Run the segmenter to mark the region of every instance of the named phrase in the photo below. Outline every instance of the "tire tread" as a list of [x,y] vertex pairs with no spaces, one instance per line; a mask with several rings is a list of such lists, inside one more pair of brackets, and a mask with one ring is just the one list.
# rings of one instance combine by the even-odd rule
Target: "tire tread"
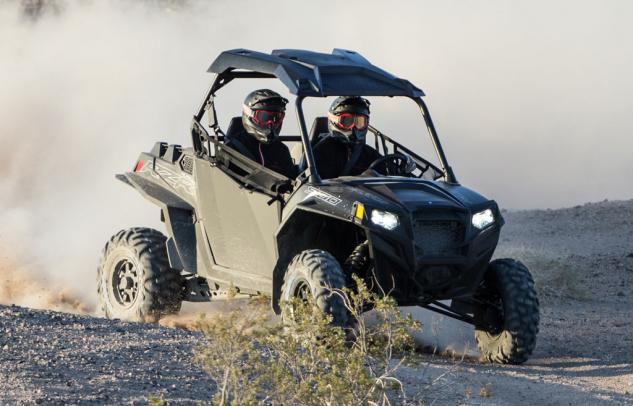
[[176,313],[181,309],[183,282],[179,272],[170,268],[165,245],[166,237],[160,232],[151,228],[139,227],[134,227],[118,231],[106,244],[102,252],[101,260],[97,272],[97,288],[100,310],[107,318],[117,318],[117,309],[112,308],[107,297],[106,287],[103,282],[110,279],[105,278],[104,272],[113,272],[113,269],[104,269],[108,257],[115,248],[124,247],[137,259],[142,268],[139,294],[138,300],[140,304],[136,309],[133,321],[156,321],[163,315]]
[[486,361],[507,364],[520,364],[528,360],[536,345],[536,340],[539,330],[539,302],[532,276],[526,266],[519,261],[512,259],[505,258],[495,260],[490,263],[487,273],[487,281],[492,281],[496,284],[503,299],[505,318],[504,330],[495,336],[476,326],[475,337],[481,354],[481,358]]
[[346,326],[349,320],[347,310],[342,299],[339,295],[332,293],[332,289],[340,289],[345,287],[346,280],[340,264],[331,254],[326,251],[318,249],[309,249],[297,254],[290,263],[286,272],[282,286],[281,291],[284,292],[289,288],[290,276],[297,273],[303,274],[312,288],[312,292],[317,306],[326,313],[331,314],[335,325]]

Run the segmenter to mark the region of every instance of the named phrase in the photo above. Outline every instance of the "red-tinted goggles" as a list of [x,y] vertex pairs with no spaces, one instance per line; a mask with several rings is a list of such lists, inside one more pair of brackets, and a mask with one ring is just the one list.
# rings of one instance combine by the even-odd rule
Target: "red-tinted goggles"
[[369,121],[369,117],[365,115],[361,114],[344,113],[337,115],[329,112],[328,116],[330,121],[331,121],[341,128],[348,130],[355,128],[359,130],[365,130],[368,126]]
[[243,111],[252,121],[261,126],[277,125],[282,122],[285,115],[284,112],[259,109],[254,110],[243,104]]

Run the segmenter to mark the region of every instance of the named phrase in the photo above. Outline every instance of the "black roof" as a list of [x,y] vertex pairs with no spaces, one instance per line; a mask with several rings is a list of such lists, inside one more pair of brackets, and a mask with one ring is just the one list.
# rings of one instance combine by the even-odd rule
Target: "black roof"
[[269,54],[243,49],[235,49],[222,52],[207,70],[230,80],[236,77],[254,77],[250,73],[254,72],[262,77],[277,77],[286,85],[290,93],[300,96],[403,96],[416,97],[424,95],[423,91],[416,87],[408,81],[397,77],[373,65],[361,55],[353,51],[334,49],[331,54],[289,49],[275,50]]

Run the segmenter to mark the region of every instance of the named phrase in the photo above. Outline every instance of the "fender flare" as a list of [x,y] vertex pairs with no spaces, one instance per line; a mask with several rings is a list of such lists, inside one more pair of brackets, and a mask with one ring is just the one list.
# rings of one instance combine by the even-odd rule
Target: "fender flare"
[[128,173],[116,175],[116,178],[134,188],[145,198],[160,208],[169,237],[166,244],[170,267],[179,270],[186,270],[192,273],[197,273],[197,259],[195,225],[195,210],[189,203],[161,185],[139,174],[128,172]]
[[[314,234],[317,230],[315,229],[307,229],[302,225],[309,224],[316,225],[321,223],[315,221],[307,222],[302,221],[304,216],[315,216],[322,217],[324,222],[338,223],[351,229],[357,229],[363,233],[367,232],[359,225],[347,218],[326,214],[320,211],[301,206],[295,206],[285,222],[281,224],[274,236],[277,253],[277,261],[273,270],[272,281],[272,286],[271,305],[276,314],[281,314],[281,309],[279,303],[283,281],[287,266],[297,254],[306,249],[324,249]],[[337,258],[342,265],[342,258]],[[354,247],[350,247],[350,253],[355,246],[353,243]]]

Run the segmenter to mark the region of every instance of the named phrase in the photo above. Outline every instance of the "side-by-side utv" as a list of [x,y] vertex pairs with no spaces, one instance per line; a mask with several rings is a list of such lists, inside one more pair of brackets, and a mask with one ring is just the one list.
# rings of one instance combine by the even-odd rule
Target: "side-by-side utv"
[[[330,290],[349,286],[355,273],[372,286],[388,292],[403,306],[417,305],[474,325],[482,358],[499,363],[520,363],[527,360],[535,346],[539,320],[539,305],[531,273],[522,263],[512,259],[491,260],[504,221],[496,203],[460,185],[447,160],[420,89],[375,66],[356,52],[336,49],[330,54],[296,50],[276,50],[269,54],[240,49],[222,52],[208,69],[216,76],[192,120],[192,148],[158,142],[149,152],[141,154],[130,172],[116,176],[159,207],[167,235],[149,228],[132,228],[120,231],[106,244],[98,271],[99,304],[107,317],[138,321],[155,320],[165,314],[178,312],[182,301],[208,301],[231,290],[244,295],[270,295],[273,309],[280,313],[280,305],[295,297],[315,296],[317,305],[333,316],[333,323],[345,326],[350,322],[343,301]],[[386,135],[370,125],[373,145],[381,155],[362,175],[322,180],[313,153],[317,136],[327,130],[327,117],[316,117],[309,128],[302,109],[305,98],[329,96],[383,96],[407,98],[418,105],[440,163],[436,166],[396,141],[398,134]],[[243,128],[240,116],[232,119],[225,132],[218,123],[214,101],[218,92],[235,79],[254,80],[253,90],[259,78],[278,78],[294,98],[300,135],[280,135],[282,142],[302,145],[298,177],[292,180],[263,166],[224,142]]]

